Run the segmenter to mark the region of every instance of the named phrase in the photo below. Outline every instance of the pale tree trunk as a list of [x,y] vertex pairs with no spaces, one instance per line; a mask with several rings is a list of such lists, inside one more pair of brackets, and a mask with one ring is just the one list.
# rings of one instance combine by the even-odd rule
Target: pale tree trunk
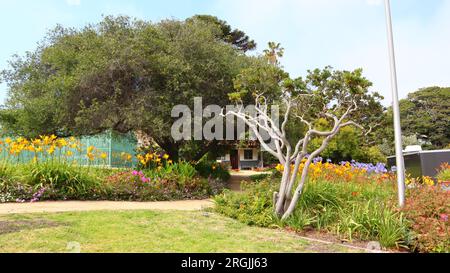
[[[288,120],[292,102],[288,99],[285,100],[287,109],[283,123],[280,128],[267,114],[267,105],[263,105],[259,104],[259,97],[256,100],[256,107],[259,117],[253,117],[242,111],[242,105],[240,111],[230,111],[222,116],[233,115],[241,119],[248,125],[264,148],[278,159],[280,163],[284,168],[279,189],[279,192],[275,192],[273,196],[274,213],[284,221],[291,216],[294,211],[303,191],[306,182],[308,177],[308,172],[313,160],[323,152],[332,138],[337,134],[342,127],[353,125],[362,128],[359,125],[351,121],[343,123],[349,114],[357,109],[356,104],[352,104],[342,116],[340,119],[331,113],[326,112],[320,113],[323,115],[334,120],[334,125],[332,131],[322,131],[314,130],[312,123],[306,121],[303,117],[297,116],[304,124],[308,125],[309,129],[303,139],[299,140],[294,150],[291,149],[291,146],[286,136],[286,132],[285,128]],[[309,156],[302,171],[299,184],[293,193],[293,189],[297,181],[301,163],[306,154],[309,143],[313,136],[324,137],[321,146]],[[264,141],[258,129],[266,131],[275,142],[275,148],[268,146]],[[294,167],[291,171],[291,163],[294,162]]]

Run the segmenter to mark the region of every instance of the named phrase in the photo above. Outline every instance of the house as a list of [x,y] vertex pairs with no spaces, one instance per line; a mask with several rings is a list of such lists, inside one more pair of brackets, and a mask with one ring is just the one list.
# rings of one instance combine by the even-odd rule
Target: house
[[231,169],[236,170],[249,170],[263,167],[263,154],[259,143],[256,141],[238,142],[228,141],[220,144],[225,147],[225,154],[217,159],[218,162],[228,165]]

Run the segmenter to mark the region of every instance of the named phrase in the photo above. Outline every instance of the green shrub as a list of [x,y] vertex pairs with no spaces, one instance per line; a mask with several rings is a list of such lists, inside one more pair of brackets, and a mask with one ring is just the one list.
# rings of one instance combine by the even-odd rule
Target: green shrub
[[255,174],[257,175],[252,175],[250,176],[250,180],[255,181],[255,182],[264,180],[270,177],[272,175],[270,174]]
[[127,172],[122,172],[109,177],[105,180],[105,189],[106,193],[104,198],[108,200],[148,201],[163,201],[185,199],[196,199],[209,197],[211,190],[207,180],[196,177],[192,177],[191,179],[182,181],[176,174],[172,174],[164,176],[157,175],[153,173],[152,176],[148,176],[148,172],[126,171]]
[[245,183],[242,186],[245,192],[232,192],[228,190],[214,198],[216,205],[216,210],[220,213],[250,225],[254,225],[266,227],[276,224],[276,218],[273,212],[272,199],[273,193],[276,188],[275,186],[267,180],[254,185]]
[[450,224],[449,220],[450,210],[450,205],[449,201],[450,192],[444,191],[439,187],[434,187],[420,186],[410,190],[405,207],[403,211],[405,215],[409,220],[410,228],[414,234],[412,245],[413,250],[421,252],[441,252],[446,253],[450,252]]
[[203,159],[195,164],[195,169],[197,170],[198,174],[205,178],[209,178],[218,179],[222,181],[228,181],[230,178],[230,174],[228,168],[225,166],[216,162]]
[[48,161],[37,164],[29,164],[24,166],[26,184],[30,185],[34,188],[45,188],[46,191],[42,198],[48,200],[64,200],[68,199],[73,200],[96,199],[98,198],[96,191],[101,190],[101,178],[94,175],[95,171],[91,172],[90,168],[81,167],[66,163],[54,162]]
[[447,163],[446,163],[441,166],[438,174],[437,177],[438,180],[443,182],[450,181],[450,165]]

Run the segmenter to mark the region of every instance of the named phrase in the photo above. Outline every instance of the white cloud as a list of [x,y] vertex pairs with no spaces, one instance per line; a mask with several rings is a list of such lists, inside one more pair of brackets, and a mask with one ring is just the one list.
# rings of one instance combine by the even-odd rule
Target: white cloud
[[81,0],[66,0],[66,3],[70,6],[79,6],[81,4]]

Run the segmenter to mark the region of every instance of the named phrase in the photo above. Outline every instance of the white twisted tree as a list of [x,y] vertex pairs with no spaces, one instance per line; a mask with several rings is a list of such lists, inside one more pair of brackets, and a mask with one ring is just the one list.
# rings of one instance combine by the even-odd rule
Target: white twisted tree
[[[329,66],[323,70],[310,71],[306,80],[298,79],[294,81],[286,79],[282,83],[280,100],[271,103],[283,102],[284,116],[281,125],[268,114],[271,106],[263,94],[255,94],[255,115],[245,113],[243,102],[238,100],[237,111],[224,112],[223,116],[231,115],[243,120],[259,141],[264,149],[278,159],[280,164],[284,166],[279,191],[274,193],[274,208],[276,215],[284,220],[292,214],[300,198],[308,177],[308,170],[314,159],[322,153],[330,142],[339,132],[341,128],[348,126],[355,126],[363,130],[367,136],[372,130],[370,126],[377,117],[370,115],[378,111],[381,106],[379,102],[380,96],[376,93],[369,93],[368,89],[372,84],[362,76],[362,70],[358,69],[352,72],[344,71],[332,71]],[[315,125],[320,118],[329,120],[332,125],[328,130],[318,130]],[[310,143],[313,138],[321,139],[321,146],[310,152]],[[287,129],[288,124],[295,119],[302,125],[296,128],[297,132],[293,132]],[[266,143],[263,136],[266,132],[272,139],[272,146]],[[302,161],[308,155],[302,170],[300,168]],[[294,139],[292,138],[300,132],[301,137]]]

